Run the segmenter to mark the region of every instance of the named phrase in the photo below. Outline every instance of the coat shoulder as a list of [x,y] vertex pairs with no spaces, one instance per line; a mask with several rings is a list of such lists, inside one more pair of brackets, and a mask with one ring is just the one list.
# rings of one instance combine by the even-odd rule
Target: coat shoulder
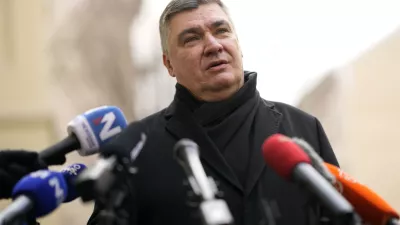
[[317,118],[309,113],[306,112],[298,108],[288,104],[280,102],[264,100],[264,103],[269,107],[274,109],[282,114],[283,118],[286,122],[295,123],[311,123],[315,124]]
[[323,160],[334,165],[339,166],[338,162],[331,146],[329,139],[326,134],[322,125],[318,118],[300,109],[290,105],[284,103],[278,102],[265,101],[267,105],[269,105],[282,114],[282,118],[280,130],[280,133],[284,134],[290,137],[296,137],[301,138],[308,142],[314,149],[318,153],[320,154]]
[[165,113],[167,109],[162,109],[162,110],[145,117],[139,120],[138,121],[146,126],[150,128],[151,127],[156,126],[160,126],[160,123],[163,123],[165,115]]
[[265,101],[265,104],[270,105],[273,109],[281,114],[281,118],[280,128],[279,132],[290,137],[294,137],[295,136],[300,138],[304,138],[308,141],[313,142],[314,146],[318,145],[319,127],[318,127],[320,123],[317,118],[310,114],[300,109],[285,103],[279,102]]

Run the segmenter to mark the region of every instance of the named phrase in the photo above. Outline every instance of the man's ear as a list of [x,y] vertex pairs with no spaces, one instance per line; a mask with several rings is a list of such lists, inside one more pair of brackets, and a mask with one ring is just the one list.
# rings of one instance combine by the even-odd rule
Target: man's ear
[[166,68],[167,68],[168,72],[171,77],[175,77],[175,76],[173,72],[173,68],[171,63],[167,54],[164,53],[163,56],[163,63]]

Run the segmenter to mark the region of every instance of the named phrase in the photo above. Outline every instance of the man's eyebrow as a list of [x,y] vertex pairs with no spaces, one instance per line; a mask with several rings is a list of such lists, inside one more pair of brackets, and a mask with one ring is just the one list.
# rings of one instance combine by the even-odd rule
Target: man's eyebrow
[[185,35],[188,34],[193,34],[193,33],[195,34],[200,33],[200,27],[191,27],[186,29],[185,29],[181,32],[180,32],[178,36],[178,40],[181,41],[183,40]]
[[[180,42],[184,39],[185,35],[190,34],[196,34],[201,33],[201,27],[197,26],[193,27],[192,27],[185,29],[178,34],[178,41],[180,41]],[[211,28],[214,29],[215,29],[221,26],[226,25],[230,27],[230,25],[228,21],[221,19],[222,20],[218,20],[211,23]]]
[[212,23],[211,26],[213,29],[217,28],[221,26],[226,25],[230,27],[230,23],[229,25],[228,21],[221,19],[223,20],[218,20]]

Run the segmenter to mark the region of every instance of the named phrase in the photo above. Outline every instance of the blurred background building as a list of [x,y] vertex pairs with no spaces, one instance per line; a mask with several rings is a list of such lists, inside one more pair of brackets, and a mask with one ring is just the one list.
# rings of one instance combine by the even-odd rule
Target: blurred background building
[[[400,196],[396,193],[400,186],[400,179],[394,174],[398,170],[396,145],[400,108],[400,65],[400,20],[395,1],[335,1],[320,3],[311,0],[297,1],[245,1],[226,0],[235,22],[243,49],[246,69],[259,72],[258,87],[262,96],[267,99],[281,101],[297,106],[319,118],[324,126],[344,170],[373,189],[400,211]],[[108,104],[120,107],[130,121],[141,118],[168,105],[174,94],[174,80],[168,76],[162,65],[158,29],[158,17],[169,0],[39,0],[35,1],[15,0],[0,0],[0,148],[41,150],[66,136],[66,124],[77,115],[91,108]],[[85,224],[92,210],[92,204],[83,204],[79,200],[64,205],[42,220],[42,224]],[[68,164],[81,161],[89,166],[97,156],[83,158],[72,152],[68,157]],[[251,21],[261,21],[262,27],[253,28],[247,24],[258,24]],[[1,201],[0,209],[5,207],[10,201]],[[289,10],[285,4],[290,4],[294,10]],[[254,34],[255,29],[260,35]]]
[[373,46],[354,60],[326,75],[319,84],[308,92],[299,103],[299,107],[318,117],[324,126],[341,163],[341,167],[361,182],[372,188],[398,210],[400,210],[400,196],[398,192],[400,185],[400,178],[395,174],[400,168],[396,160],[400,155],[396,145],[399,137],[398,126],[400,126],[400,91],[399,87],[400,83],[400,27],[378,44]]

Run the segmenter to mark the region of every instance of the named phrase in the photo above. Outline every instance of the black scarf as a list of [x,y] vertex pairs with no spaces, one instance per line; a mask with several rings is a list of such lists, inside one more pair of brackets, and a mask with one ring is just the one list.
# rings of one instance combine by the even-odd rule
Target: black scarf
[[193,114],[196,121],[206,132],[222,154],[227,162],[233,169],[240,182],[244,185],[246,180],[250,150],[255,147],[253,138],[256,132],[254,124],[258,107],[261,101],[260,96],[256,88],[257,80],[257,73],[244,72],[245,80],[243,87],[229,99],[217,102],[205,102],[197,100],[186,88],[179,84],[176,85],[176,93],[175,97],[185,104]]

